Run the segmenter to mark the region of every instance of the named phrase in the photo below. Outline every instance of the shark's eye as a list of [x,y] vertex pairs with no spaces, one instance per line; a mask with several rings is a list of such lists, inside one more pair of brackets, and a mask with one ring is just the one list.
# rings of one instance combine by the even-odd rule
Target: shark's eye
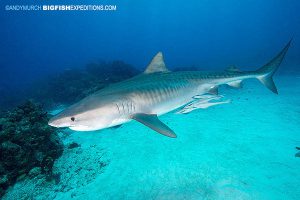
[[75,121],[75,117],[71,117],[71,121],[75,122],[73,121]]

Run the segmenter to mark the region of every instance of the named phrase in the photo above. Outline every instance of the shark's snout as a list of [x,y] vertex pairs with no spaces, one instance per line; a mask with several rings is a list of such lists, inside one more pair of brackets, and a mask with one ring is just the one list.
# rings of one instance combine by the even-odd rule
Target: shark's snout
[[65,118],[60,118],[59,116],[55,116],[48,121],[48,125],[53,127],[60,128],[70,128],[71,130],[80,131],[90,131],[97,130],[92,127],[90,127],[86,125],[75,124],[73,123],[67,122]]
[[66,123],[65,122],[64,124],[63,119],[61,119],[56,116],[52,117],[48,122],[48,126],[49,124],[50,126],[58,128],[63,127],[68,127],[71,125]]
[[48,121],[48,125],[51,126],[55,127],[59,127],[58,124],[57,124],[55,119],[53,118],[52,118]]

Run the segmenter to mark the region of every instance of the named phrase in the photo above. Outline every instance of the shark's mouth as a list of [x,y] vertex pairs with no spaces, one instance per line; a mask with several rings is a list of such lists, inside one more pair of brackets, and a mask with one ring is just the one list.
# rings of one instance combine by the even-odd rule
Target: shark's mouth
[[95,130],[95,128],[83,125],[78,125],[74,126],[69,126],[70,129],[76,131],[91,131]]

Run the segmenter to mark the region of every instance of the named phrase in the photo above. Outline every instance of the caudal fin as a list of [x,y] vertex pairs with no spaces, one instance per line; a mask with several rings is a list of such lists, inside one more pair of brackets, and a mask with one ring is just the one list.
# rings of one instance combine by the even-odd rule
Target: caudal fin
[[291,39],[282,50],[279,54],[266,64],[260,68],[255,72],[259,75],[257,75],[257,79],[269,89],[273,92],[277,94],[278,94],[278,92],[272,77],[273,77],[273,75],[276,71],[284,58],[290,46],[292,39]]

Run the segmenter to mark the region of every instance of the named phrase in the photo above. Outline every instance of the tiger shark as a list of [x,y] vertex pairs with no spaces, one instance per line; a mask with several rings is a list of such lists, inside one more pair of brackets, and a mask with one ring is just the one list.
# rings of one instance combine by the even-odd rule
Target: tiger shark
[[222,96],[218,96],[218,86],[226,84],[233,87],[240,88],[242,80],[256,78],[270,90],[274,93],[279,94],[272,78],[282,61],[292,41],[289,41],[279,54],[266,64],[254,71],[241,71],[234,67],[219,72],[189,71],[171,72],[166,66],[161,52],[157,53],[143,73],[127,80],[110,85],[83,99],[67,108],[50,119],[49,125],[55,127],[68,127],[73,130],[78,131],[91,131],[103,129],[120,125],[128,122],[134,120],[141,123],[157,132],[166,136],[176,138],[175,132],[165,124],[159,120],[159,116],[174,110],[181,109],[176,113],[188,113],[196,109],[206,108],[215,105],[229,102],[230,101],[218,102]]

